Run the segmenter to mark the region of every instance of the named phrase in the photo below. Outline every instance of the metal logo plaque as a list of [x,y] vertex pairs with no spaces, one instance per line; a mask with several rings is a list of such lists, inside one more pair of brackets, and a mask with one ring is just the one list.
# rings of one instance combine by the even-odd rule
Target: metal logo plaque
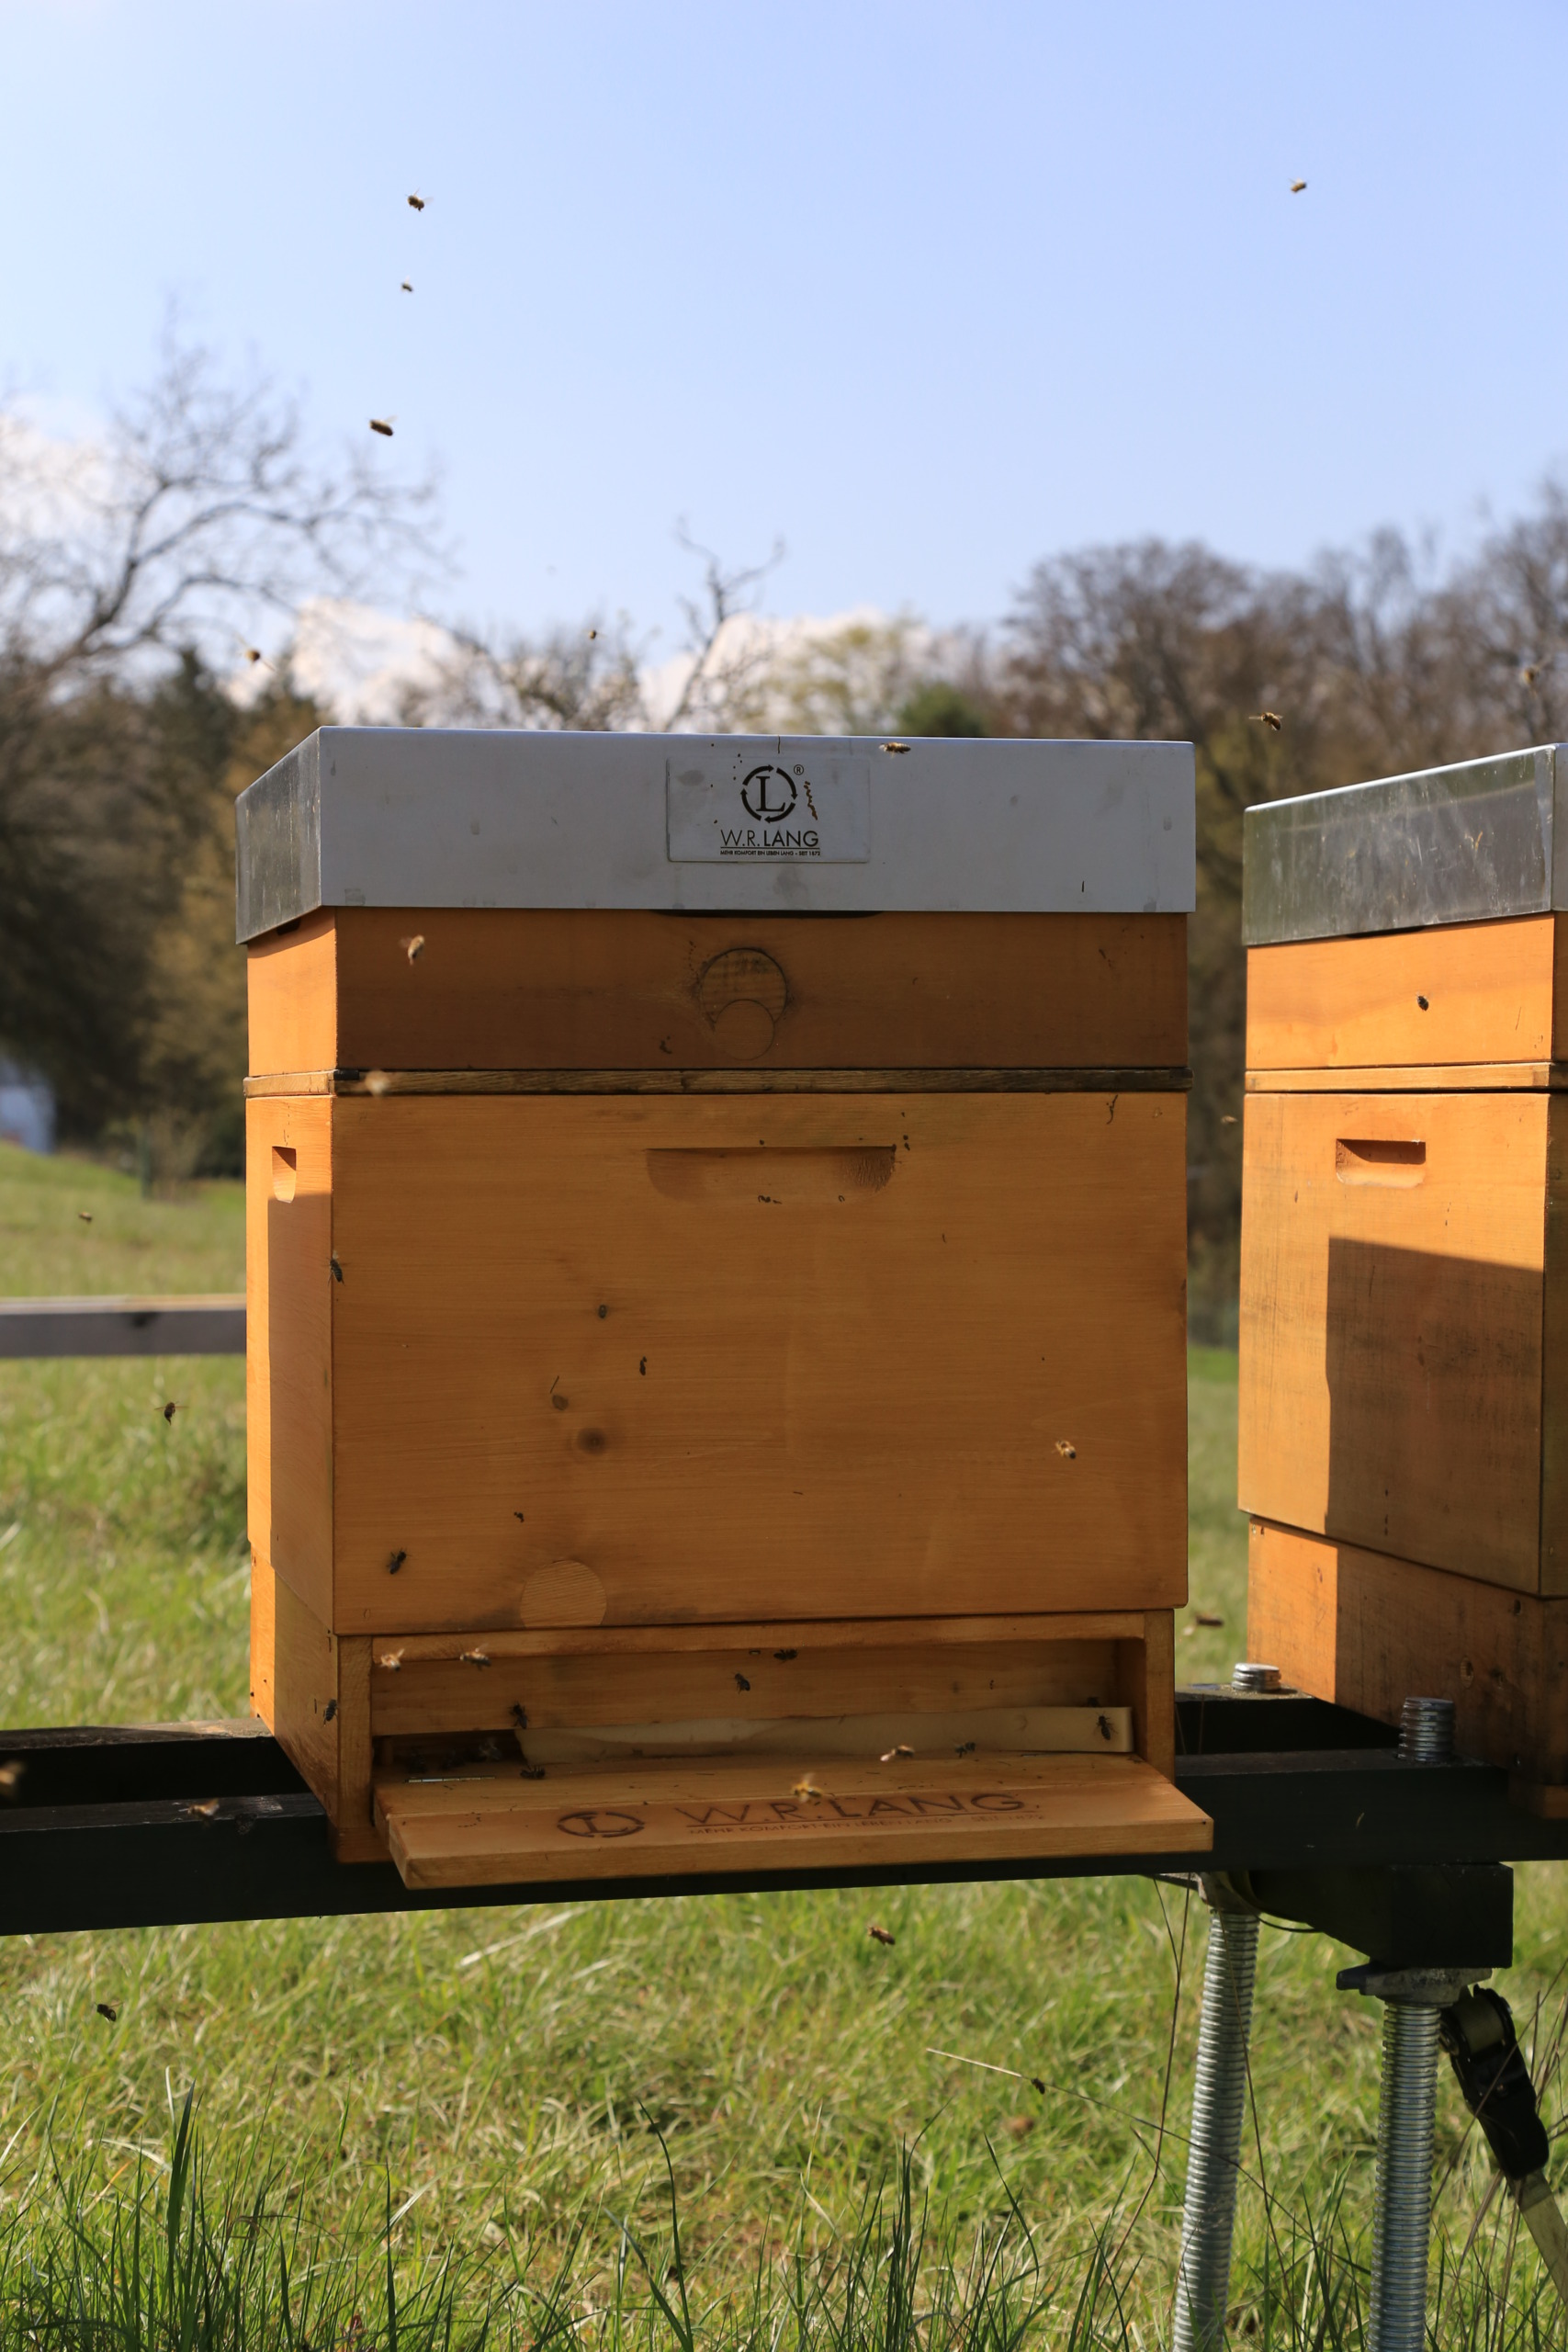
[[810,741],[781,741],[761,752],[754,739],[729,746],[694,746],[690,756],[671,758],[667,769],[667,839],[671,863],[852,864],[868,862],[871,853],[870,759],[861,755],[828,752]]

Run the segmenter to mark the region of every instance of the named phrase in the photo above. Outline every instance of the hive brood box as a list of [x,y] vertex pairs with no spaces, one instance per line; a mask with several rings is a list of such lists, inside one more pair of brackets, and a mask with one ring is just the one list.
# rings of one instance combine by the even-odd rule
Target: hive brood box
[[324,1800],[344,1860],[391,1852],[411,1884],[464,1884],[798,1866],[802,1840],[815,1862],[1192,1848],[1208,1824],[1170,1788],[1172,1609],[1185,1599],[1185,916],[1193,890],[1192,760],[1186,746],[798,741],[322,729],[240,798],[239,933],[250,943],[251,1069],[247,1089],[250,1481],[255,1704]]
[[1553,1807],[1568,1777],[1568,752],[1555,746],[1249,810],[1247,820],[1247,1061],[1243,1218],[1239,1500],[1252,1515],[1248,1643],[1293,1683],[1393,1723],[1407,1692],[1452,1697],[1460,1747],[1507,1767]]

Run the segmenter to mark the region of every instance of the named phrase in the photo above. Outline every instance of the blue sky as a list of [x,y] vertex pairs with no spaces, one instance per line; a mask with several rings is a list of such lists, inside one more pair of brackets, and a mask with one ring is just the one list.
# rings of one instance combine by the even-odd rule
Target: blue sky
[[678,0],[497,6],[491,0],[260,0],[47,6],[0,0],[0,366],[56,430],[85,431],[107,397],[144,375],[170,298],[199,334],[299,388],[315,429],[364,440],[369,414],[397,413],[387,461],[438,462],[459,570],[434,600],[442,611],[531,626],[605,605],[676,636],[673,599],[692,571],[672,539],[677,517],[736,562],[789,544],[768,600],[778,613],[911,605],[938,623],[997,617],[1036,558],[1092,540],[1193,534],[1240,558],[1294,563],[1387,520],[1462,545],[1568,458],[1568,334],[1559,113],[1568,74],[1568,11],[1560,5],[1021,6],[1011,0]]

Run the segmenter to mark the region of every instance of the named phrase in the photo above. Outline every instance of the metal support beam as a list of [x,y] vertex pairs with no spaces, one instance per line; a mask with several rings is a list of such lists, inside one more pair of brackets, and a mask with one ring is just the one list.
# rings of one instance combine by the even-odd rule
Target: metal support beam
[[52,1358],[96,1356],[159,1356],[197,1354],[244,1354],[246,1342],[245,1302],[243,1293],[168,1297],[93,1296],[0,1299],[0,1358]]

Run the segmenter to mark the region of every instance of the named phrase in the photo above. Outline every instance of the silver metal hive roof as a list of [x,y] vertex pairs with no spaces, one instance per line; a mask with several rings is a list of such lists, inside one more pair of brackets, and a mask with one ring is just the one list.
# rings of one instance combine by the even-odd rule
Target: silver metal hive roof
[[593,908],[705,911],[863,911],[902,910],[1186,912],[1195,906],[1194,755],[1190,744],[914,739],[898,750],[868,739],[660,736],[596,733],[326,728],[313,734],[241,795],[237,804],[237,934],[242,943],[324,906]]
[[1511,917],[1568,907],[1568,745],[1532,748],[1256,807],[1244,819],[1243,934],[1247,946]]

